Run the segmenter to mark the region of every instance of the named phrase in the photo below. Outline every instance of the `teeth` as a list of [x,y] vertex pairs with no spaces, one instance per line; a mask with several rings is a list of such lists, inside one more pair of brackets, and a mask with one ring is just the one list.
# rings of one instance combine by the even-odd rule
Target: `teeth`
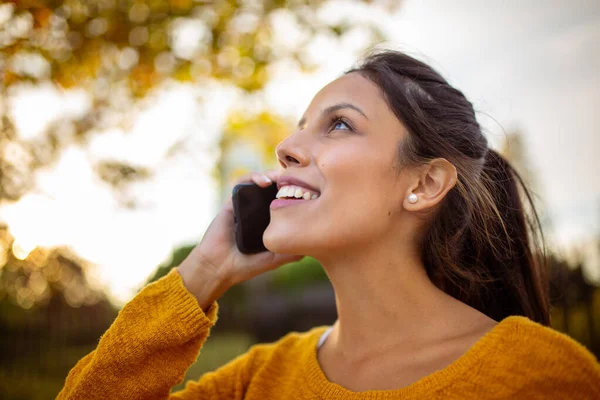
[[299,199],[301,198],[305,200],[313,200],[319,197],[319,195],[311,192],[305,189],[295,186],[288,185],[290,186],[285,186],[280,189],[277,194],[275,198],[295,198]]

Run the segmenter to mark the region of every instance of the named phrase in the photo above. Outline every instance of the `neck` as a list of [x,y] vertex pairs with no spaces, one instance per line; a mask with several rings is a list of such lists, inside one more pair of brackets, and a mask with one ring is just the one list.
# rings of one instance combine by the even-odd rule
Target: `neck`
[[400,344],[431,337],[438,332],[451,329],[452,317],[466,305],[446,294],[435,286],[428,277],[419,255],[415,250],[397,244],[408,241],[397,241],[393,246],[388,243],[361,247],[359,253],[345,251],[320,260],[332,283],[335,292],[338,317],[330,337],[336,350],[355,359],[378,353]]

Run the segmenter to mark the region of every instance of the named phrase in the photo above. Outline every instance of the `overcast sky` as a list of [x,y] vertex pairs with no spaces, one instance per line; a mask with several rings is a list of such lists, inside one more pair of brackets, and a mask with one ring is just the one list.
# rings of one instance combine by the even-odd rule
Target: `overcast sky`
[[[466,93],[478,109],[492,116],[507,130],[518,128],[524,133],[535,170],[539,173],[547,203],[554,216],[558,239],[570,241],[600,230],[600,180],[597,175],[600,165],[600,2],[595,0],[505,1],[500,2],[459,0],[450,2],[408,0],[391,28],[399,41],[433,59],[448,78]],[[482,120],[489,128],[493,142],[500,138],[501,130],[489,119],[482,116]]]
[[[503,130],[510,132],[517,129],[523,133],[532,167],[540,183],[540,192],[556,227],[556,242],[573,243],[600,231],[600,182],[596,171],[600,170],[600,12],[600,0],[547,1],[526,1],[512,0],[499,2],[459,0],[454,1],[406,0],[397,14],[390,17],[382,12],[357,8],[349,10],[336,1],[324,12],[325,18],[338,20],[348,16],[350,21],[365,18],[379,21],[389,34],[390,41],[384,45],[402,50],[427,62],[439,71],[472,101],[492,146],[496,147],[502,142]],[[334,43],[321,40],[315,52],[329,54],[328,65],[321,75],[299,80],[286,69],[272,85],[272,106],[292,115],[301,115],[317,88],[327,83],[354,62],[354,55],[348,50],[358,46],[351,41],[341,48]],[[295,95],[285,97],[286,92]]]

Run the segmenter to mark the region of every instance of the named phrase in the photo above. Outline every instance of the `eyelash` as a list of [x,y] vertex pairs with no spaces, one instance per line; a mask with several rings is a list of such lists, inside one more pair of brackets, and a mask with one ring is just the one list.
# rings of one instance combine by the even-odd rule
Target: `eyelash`
[[330,118],[330,130],[327,132],[329,133],[333,130],[345,130],[347,129],[331,129],[341,122],[342,123],[348,128],[347,130],[352,131],[354,130],[351,124],[343,118],[335,115]]

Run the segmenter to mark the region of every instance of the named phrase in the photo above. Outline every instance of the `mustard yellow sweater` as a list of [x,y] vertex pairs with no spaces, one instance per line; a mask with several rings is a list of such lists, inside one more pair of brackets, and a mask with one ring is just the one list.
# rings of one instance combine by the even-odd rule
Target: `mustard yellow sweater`
[[600,399],[600,364],[585,348],[566,336],[523,317],[507,317],[482,338],[465,354],[449,366],[426,377],[407,387],[394,390],[378,390],[354,392],[329,381],[321,369],[316,356],[317,343],[327,326],[321,326],[304,333],[290,333],[275,343],[254,345],[249,351],[215,371],[188,382],[184,390],[171,394],[171,388],[182,381],[189,366],[195,361],[217,318],[218,305],[215,301],[205,313],[185,287],[177,270],[173,269],[167,276],[147,286],[121,310],[116,320],[102,337],[96,350],[81,359],[69,374],[57,399],[247,399],[254,400],[279,399],[514,399]]

